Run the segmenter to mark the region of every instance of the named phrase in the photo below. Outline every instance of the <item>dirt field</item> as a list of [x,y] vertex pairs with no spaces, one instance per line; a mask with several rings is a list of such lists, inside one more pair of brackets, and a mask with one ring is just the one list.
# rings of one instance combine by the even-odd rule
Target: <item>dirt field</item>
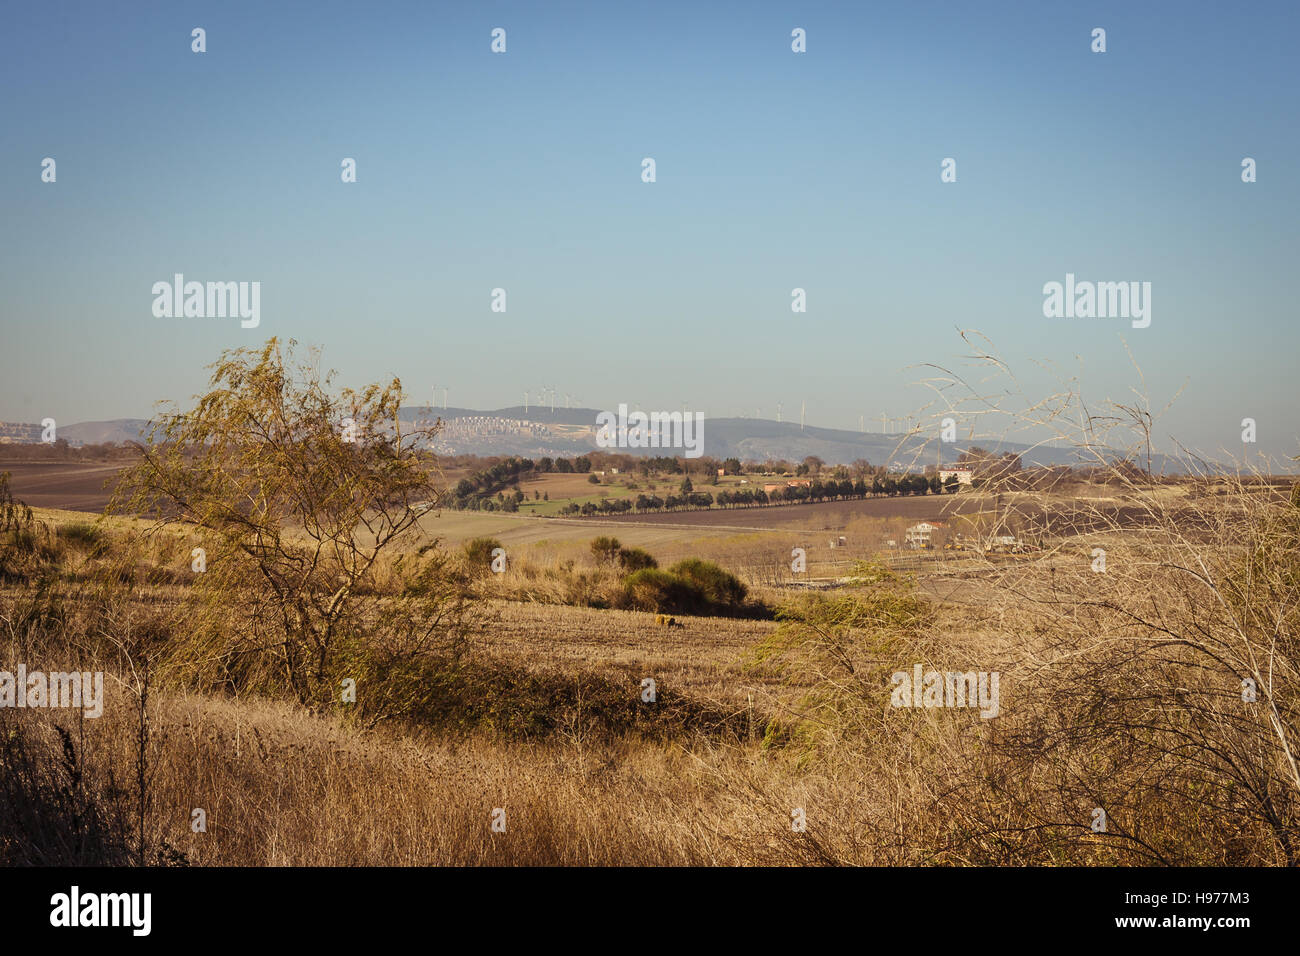
[[903,518],[916,521],[941,520],[953,514],[977,512],[991,507],[991,500],[980,495],[957,495],[879,498],[746,508],[660,513],[615,515],[599,519],[602,523],[661,524],[695,528],[712,526],[751,530],[791,529],[802,530],[832,530],[844,528],[850,520],[863,516],[878,518]]
[[39,507],[97,513],[102,512],[111,497],[106,485],[125,465],[120,462],[98,463],[72,462],[29,462],[15,461],[0,463],[0,472],[9,472],[11,476],[11,491],[14,498],[34,507]]

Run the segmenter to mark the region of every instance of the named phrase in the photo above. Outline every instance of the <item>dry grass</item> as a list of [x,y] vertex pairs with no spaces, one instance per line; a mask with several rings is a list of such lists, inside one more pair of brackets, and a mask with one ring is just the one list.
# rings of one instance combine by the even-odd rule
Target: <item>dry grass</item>
[[[104,718],[82,721],[62,711],[0,711],[8,813],[0,834],[5,859],[21,862],[185,861],[202,865],[614,864],[1295,865],[1300,862],[1300,644],[1300,502],[1242,479],[1191,476],[1177,484],[1158,481],[1129,465],[1111,467],[1111,481],[1029,492],[1008,482],[995,506],[966,521],[971,536],[1036,535],[1032,551],[913,556],[917,587],[895,576],[812,594],[787,587],[790,548],[808,548],[810,576],[833,579],[899,529],[900,518],[855,514],[842,521],[847,548],[831,548],[816,529],[781,527],[759,532],[533,520],[503,515],[450,515],[441,527],[500,537],[510,553],[506,575],[465,567],[477,627],[463,656],[393,655],[413,566],[443,567],[411,548],[376,563],[362,585],[374,603],[337,675],[366,666],[358,706],[304,706],[236,668],[216,679],[202,667],[187,624],[186,533],[156,535],[123,566],[114,544],[130,521],[88,532],[82,516],[36,515],[43,528],[11,539],[0,603],[4,666],[104,669],[113,679]],[[595,559],[588,544],[599,533],[651,551],[663,567],[684,556],[717,561],[783,611],[774,621],[683,617],[680,629],[657,626],[651,614],[588,607],[619,584],[620,573]],[[891,673],[923,670],[999,673],[1001,702],[996,720],[967,709],[891,707]],[[155,661],[153,689],[142,699],[143,661]],[[637,698],[645,677],[660,690],[654,704]],[[207,811],[207,833],[191,830],[192,809]],[[491,812],[506,810],[506,833],[491,831]],[[790,827],[795,808],[808,818],[806,833]],[[1106,810],[1108,829],[1093,829],[1096,810]],[[1084,449],[1111,446],[1090,435]]]

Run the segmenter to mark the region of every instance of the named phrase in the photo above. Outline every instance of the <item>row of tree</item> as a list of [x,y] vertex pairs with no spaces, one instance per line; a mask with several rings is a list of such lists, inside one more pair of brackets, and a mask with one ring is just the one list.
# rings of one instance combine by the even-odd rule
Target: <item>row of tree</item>
[[901,496],[952,493],[958,488],[957,478],[951,476],[943,483],[937,476],[905,475],[897,477],[873,478],[872,482],[829,479],[825,482],[815,478],[810,484],[776,489],[770,494],[763,490],[746,488],[730,491],[720,491],[715,494],[694,491],[688,478],[683,481],[680,494],[665,496],[640,494],[636,498],[604,499],[598,502],[570,503],[560,510],[561,515],[605,515],[629,512],[634,509],[638,512],[690,509],[749,507],[783,503],[816,502],[883,496]]

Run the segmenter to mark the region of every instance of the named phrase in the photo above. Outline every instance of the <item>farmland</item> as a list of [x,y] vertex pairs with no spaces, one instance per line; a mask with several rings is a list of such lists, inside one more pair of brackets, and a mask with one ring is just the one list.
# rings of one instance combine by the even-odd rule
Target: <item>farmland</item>
[[124,465],[118,463],[42,462],[19,461],[0,461],[0,472],[9,471],[12,476],[12,488],[15,496],[35,507],[39,507],[96,513],[102,512],[110,497],[109,487]]
[[[837,494],[809,503],[560,517],[571,503],[700,488],[731,493],[763,482],[764,475],[593,474],[520,469],[504,475],[473,459],[439,474],[420,453],[340,441],[329,400],[317,391],[295,432],[315,435],[313,442],[219,441],[257,416],[182,422],[200,430],[122,475],[125,514],[99,517],[119,463],[14,461],[0,499],[0,615],[9,663],[111,672],[103,719],[82,722],[75,745],[58,713],[0,711],[11,747],[0,752],[18,839],[1,844],[14,861],[121,862],[124,851],[199,865],[352,864],[965,864],[1292,863],[1293,822],[1283,746],[1291,717],[1237,709],[1241,682],[1290,695],[1292,625],[1300,498],[1281,483],[1156,478],[1119,471],[1070,475],[1060,486],[1007,470],[954,493]],[[992,706],[974,710],[956,690],[899,699],[897,676],[925,672],[998,688]],[[1085,837],[1089,808],[1104,805],[1142,839]],[[94,813],[51,801],[75,771]],[[277,410],[282,374],[246,375]],[[498,808],[510,813],[510,838],[495,841],[483,821]],[[188,825],[191,807],[205,807],[213,825],[201,836]],[[811,812],[813,839],[789,826],[793,808]],[[458,507],[426,507],[465,481]],[[1232,806],[1207,824],[1205,800]],[[1259,756],[1245,763],[1215,757],[1239,750]],[[70,846],[63,833],[102,826]]]
[[[872,543],[884,522],[913,520],[880,508],[904,502],[875,501],[872,514],[833,505],[792,507],[836,521],[849,542],[832,548],[824,532],[776,525],[755,531],[666,521],[618,522],[459,512],[423,515],[418,543],[440,535],[453,556],[462,542],[490,535],[509,551],[509,569],[475,584],[475,626],[466,693],[446,686],[439,706],[422,719],[372,725],[334,709],[305,708],[286,698],[243,699],[186,682],[159,686],[152,706],[153,834],[198,864],[427,863],[911,863],[1038,858],[1037,839],[1021,839],[1011,851],[966,837],[960,857],[950,857],[948,819],[976,808],[932,795],[930,787],[977,773],[972,742],[995,746],[999,738],[978,720],[919,720],[887,710],[883,686],[863,717],[883,732],[856,743],[817,736],[815,764],[795,734],[810,705],[842,680],[815,667],[769,654],[791,634],[780,621],[677,614],[667,628],[652,613],[571,602],[579,578],[589,590],[617,581],[592,553],[591,540],[614,529],[623,545],[645,548],[665,566],[686,557],[702,556],[742,575],[754,598],[769,606],[797,607],[804,588],[787,570],[791,546],[808,547],[808,578],[830,582],[837,598],[862,599],[857,588],[834,584],[858,562],[892,560]],[[1053,543],[1050,553],[998,556],[912,554],[908,573],[933,617],[889,655],[885,671],[923,660],[1002,670],[1004,719],[1026,722],[1047,702],[1021,684],[1021,670],[1053,643],[1046,635],[1025,643],[1043,624],[1018,596],[1085,592],[1098,578],[1088,570],[1089,548],[1103,542],[1118,570],[1141,555],[1145,540],[1115,526],[1103,535]],[[41,508],[36,516],[63,551],[65,636],[95,608],[83,584],[105,557],[90,544],[84,515]],[[166,629],[190,606],[189,541],[154,539],[148,561],[170,575],[135,589],[136,611]],[[131,702],[119,688],[87,739],[95,773],[128,768]],[[784,821],[790,806],[810,806],[839,822],[816,844],[791,840]],[[1169,828],[1162,852],[1175,859],[1203,860],[1204,835]],[[517,836],[507,844],[487,841],[479,821],[492,806],[508,806]],[[187,808],[198,800],[223,824],[201,838],[188,830]],[[1084,844],[1074,849],[1080,861],[1124,862],[1122,851]],[[659,706],[634,705],[647,677],[654,680]],[[113,540],[134,524],[109,518],[100,532]],[[0,595],[10,609],[26,600],[11,582]],[[865,667],[875,652],[853,646],[850,658]],[[1256,832],[1257,854],[1267,854],[1267,837]],[[312,826],[322,813],[335,826]]]

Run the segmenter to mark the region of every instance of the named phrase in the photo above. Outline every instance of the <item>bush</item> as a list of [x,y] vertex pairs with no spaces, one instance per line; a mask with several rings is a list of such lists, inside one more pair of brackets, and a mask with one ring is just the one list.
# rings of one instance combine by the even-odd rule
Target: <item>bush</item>
[[748,589],[737,577],[716,564],[695,558],[689,558],[678,562],[671,567],[669,571],[699,591],[709,603],[726,607],[734,607],[744,602]]
[[479,571],[486,571],[490,569],[493,550],[503,547],[497,539],[485,537],[479,537],[464,543],[463,551],[471,569]]
[[670,612],[683,613],[697,613],[708,608],[708,600],[696,586],[674,574],[654,568],[645,568],[630,574],[624,582],[624,598],[627,606],[634,609],[658,613]]
[[607,536],[600,536],[593,540],[590,546],[593,554],[599,563],[613,564],[618,557],[621,547],[620,542],[615,538]]
[[618,550],[618,561],[622,570],[629,573],[645,569],[656,569],[658,564],[655,558],[645,550],[638,548],[626,548]]
[[104,542],[104,534],[101,528],[94,524],[86,522],[80,522],[66,525],[58,529],[57,535],[60,540],[67,541],[70,545],[94,554],[102,553]]

